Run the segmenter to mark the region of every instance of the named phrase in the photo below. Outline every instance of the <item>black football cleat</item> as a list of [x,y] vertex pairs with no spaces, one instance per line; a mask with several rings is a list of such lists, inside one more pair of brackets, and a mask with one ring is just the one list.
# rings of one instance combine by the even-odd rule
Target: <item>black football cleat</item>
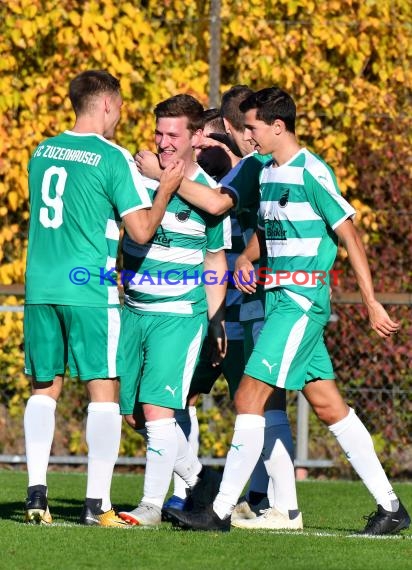
[[377,511],[369,515],[364,517],[367,521],[365,528],[359,533],[363,535],[382,535],[395,534],[402,530],[409,528],[411,520],[409,515],[404,506],[399,501],[399,509],[395,512],[387,511],[380,505],[378,505]]
[[32,524],[47,525],[52,523],[52,518],[50,514],[46,493],[41,490],[36,489],[29,493],[29,495],[26,500],[25,507],[25,523]]
[[212,504],[218,494],[220,485],[222,478],[222,474],[211,467],[203,466],[199,474],[199,480],[194,487],[190,490],[183,511],[194,512],[202,511]]
[[205,531],[215,531],[226,532],[230,531],[231,521],[230,515],[224,519],[220,519],[213,509],[213,505],[209,505],[204,511],[183,511],[176,509],[168,509],[168,519],[172,524],[174,528],[179,528],[184,530]]

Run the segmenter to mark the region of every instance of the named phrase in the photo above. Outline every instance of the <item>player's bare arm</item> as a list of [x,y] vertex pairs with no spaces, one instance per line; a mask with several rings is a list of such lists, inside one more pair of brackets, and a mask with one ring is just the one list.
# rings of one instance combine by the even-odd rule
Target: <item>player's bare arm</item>
[[[209,321],[208,334],[211,348],[212,346],[211,361],[213,366],[219,365],[225,356],[227,348],[227,342],[225,330],[225,301],[227,285],[227,262],[225,252],[226,251],[222,250],[217,252],[207,252],[205,256],[204,267],[205,277],[209,270],[214,279],[212,284],[205,283],[205,288],[208,305],[208,317]],[[210,281],[207,277],[206,281]]]
[[253,262],[256,262],[261,257],[261,240],[258,234],[259,230],[253,234],[248,243],[244,251],[239,256],[236,261],[235,267],[234,278],[235,284],[237,288],[244,293],[249,294],[255,293],[257,288],[256,279]]
[[365,250],[359,235],[351,220],[348,219],[339,226],[335,231],[347,251],[350,263],[355,273],[360,290],[362,299],[368,310],[369,317],[371,328],[376,331],[379,336],[386,338],[397,332],[400,328],[400,324],[393,321],[388,314],[382,305],[376,300],[369,266]]
[[233,194],[228,190],[221,187],[215,188],[211,188],[199,183],[194,182],[185,177],[180,186],[178,192],[179,196],[195,206],[213,215],[221,215],[225,213],[235,206],[235,199]]
[[[232,193],[228,190],[222,187],[216,188],[211,188],[199,183],[194,182],[187,178],[184,178],[178,192],[180,196],[191,204],[213,215],[222,215],[235,206],[235,199]],[[138,169],[142,175],[152,179],[159,180],[162,171],[156,154],[147,150],[137,152],[135,159]]]
[[162,172],[158,189],[151,208],[138,210],[125,215],[123,219],[127,232],[133,241],[143,244],[150,240],[160,223],[164,215],[166,208],[171,197],[181,183],[184,171],[184,163],[181,159],[176,161],[168,165]]

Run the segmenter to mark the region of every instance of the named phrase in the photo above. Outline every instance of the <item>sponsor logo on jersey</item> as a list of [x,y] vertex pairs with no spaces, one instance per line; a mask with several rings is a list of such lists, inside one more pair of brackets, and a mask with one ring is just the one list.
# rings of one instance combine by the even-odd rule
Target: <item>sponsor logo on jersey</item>
[[282,225],[279,220],[264,219],[265,229],[265,235],[267,239],[274,240],[284,241],[287,239],[286,235],[287,231],[283,229]]
[[172,238],[167,237],[167,235],[163,227],[160,225],[157,230],[150,243],[161,245],[165,247],[171,247]]

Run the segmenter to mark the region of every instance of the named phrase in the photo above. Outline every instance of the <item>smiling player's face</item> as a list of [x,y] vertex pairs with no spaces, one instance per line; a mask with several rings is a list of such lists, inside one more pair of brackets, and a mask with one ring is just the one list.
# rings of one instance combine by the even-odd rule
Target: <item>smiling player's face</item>
[[187,126],[188,121],[187,117],[162,117],[157,120],[155,132],[155,142],[161,167],[164,168],[171,162],[177,159],[181,159],[187,162],[192,160],[193,152],[193,146],[195,146],[194,136]]

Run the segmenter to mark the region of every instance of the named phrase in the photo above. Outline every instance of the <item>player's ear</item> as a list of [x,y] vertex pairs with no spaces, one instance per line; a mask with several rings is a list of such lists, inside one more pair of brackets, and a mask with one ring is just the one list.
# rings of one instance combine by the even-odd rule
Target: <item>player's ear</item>
[[104,108],[105,113],[110,113],[111,107],[111,100],[110,96],[105,96],[103,100]]
[[231,127],[230,123],[227,119],[223,117],[223,121],[225,129],[227,134],[231,134]]
[[193,133],[192,138],[192,147],[196,148],[197,147],[199,146],[202,141],[203,135],[203,131],[202,129],[198,129]]

